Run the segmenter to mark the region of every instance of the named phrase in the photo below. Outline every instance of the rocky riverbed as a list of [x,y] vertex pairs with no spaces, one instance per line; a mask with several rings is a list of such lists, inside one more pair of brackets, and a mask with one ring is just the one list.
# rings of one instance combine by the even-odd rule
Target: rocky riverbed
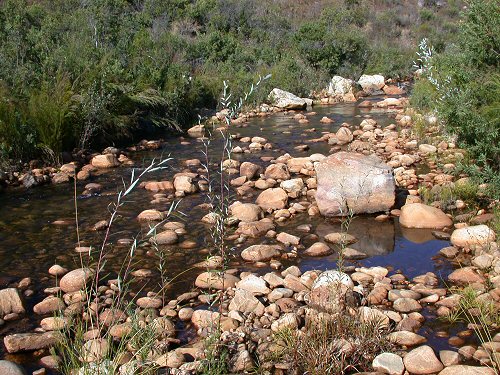
[[[221,165],[230,190],[225,233],[229,263],[224,273],[214,272],[222,263],[211,238],[218,221],[208,202],[208,183],[203,152],[208,151],[211,174],[219,168],[220,136],[207,143],[202,138],[206,129],[199,126],[190,130],[189,137],[158,142],[144,142],[127,150],[109,148],[99,155],[90,155],[55,172],[66,182],[77,176],[75,197],[70,184],[41,187],[27,191],[13,191],[0,197],[0,288],[0,334],[4,335],[2,356],[10,362],[0,361],[1,373],[22,373],[12,362],[20,363],[29,371],[39,374],[55,371],[58,359],[47,351],[60,337],[60,332],[76,315],[94,316],[106,326],[85,331],[82,362],[94,363],[95,374],[111,348],[127,338],[135,323],[130,312],[115,306],[113,297],[121,290],[117,278],[134,238],[141,238],[130,271],[134,279],[128,299],[134,298],[140,327],[154,326],[156,346],[144,359],[132,345],[120,362],[122,374],[142,372],[148,366],[167,368],[170,373],[194,373],[202,371],[207,355],[205,337],[213,337],[215,326],[222,328],[218,339],[226,349],[229,372],[266,371],[270,373],[296,373],[298,367],[283,353],[279,333],[285,329],[305,336],[317,320],[335,322],[340,312],[364,324],[376,324],[383,334],[384,352],[369,354],[357,369],[385,374],[494,374],[500,339],[494,330],[482,344],[474,333],[478,326],[439,320],[454,313],[462,297],[454,287],[467,285],[479,294],[479,300],[498,306],[500,295],[500,265],[495,234],[487,225],[493,216],[486,208],[469,207],[462,200],[425,202],[417,189],[423,186],[435,192],[466,180],[451,173],[463,154],[452,141],[430,135],[426,144],[417,139],[404,109],[405,99],[399,96],[350,97],[349,84],[337,80],[330,86],[351,102],[310,107],[293,97],[293,104],[308,109],[299,111],[263,106],[234,120],[230,127],[232,156]],[[169,167],[146,175],[120,209],[109,233],[111,202],[115,201],[123,179],[129,180],[132,164],[141,171],[153,160],[170,154]],[[95,277],[96,260],[90,257],[105,239],[106,275],[98,285],[96,298],[88,303],[81,289]],[[343,357],[355,356],[358,337],[350,336],[334,344]],[[400,94],[375,79],[367,86],[378,94]],[[29,181],[44,181],[45,170],[31,171]],[[355,214],[348,228],[340,215]],[[161,278],[173,280],[165,290],[161,290]],[[78,206],[78,240],[75,222],[74,201]],[[153,223],[159,224],[157,232],[145,237]],[[171,203],[180,201],[174,213],[168,214]],[[335,102],[330,93],[320,102]]]

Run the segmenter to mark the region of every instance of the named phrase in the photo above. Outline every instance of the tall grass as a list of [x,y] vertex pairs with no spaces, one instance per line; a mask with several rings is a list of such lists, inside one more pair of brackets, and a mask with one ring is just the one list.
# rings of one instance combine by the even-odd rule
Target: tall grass
[[[164,324],[171,324],[145,310],[141,311],[136,307],[135,300],[130,295],[132,282],[131,269],[135,262],[137,246],[145,240],[136,238],[123,257],[120,269],[114,279],[109,280],[110,272],[106,263],[109,253],[109,240],[113,226],[128,198],[142,178],[148,174],[165,168],[170,159],[165,159],[158,162],[154,160],[136,176],[134,169],[128,184],[124,182],[123,189],[118,192],[116,200],[109,207],[110,215],[107,229],[100,247],[93,253],[91,248],[86,259],[80,253],[80,267],[91,270],[91,276],[80,293],[81,305],[79,309],[72,311],[71,315],[56,315],[67,322],[61,333],[61,340],[52,350],[53,355],[58,355],[61,359],[58,369],[65,374],[76,372],[83,375],[117,373],[119,367],[132,358],[131,366],[136,364],[143,374],[151,373],[157,366],[154,361],[154,357],[164,353],[168,348],[157,345],[166,331]],[[80,247],[79,212],[76,197],[76,181],[75,183],[75,220],[77,224],[77,240]],[[168,280],[162,271],[161,289],[154,295],[162,297],[164,290],[173,279]],[[113,336],[110,327],[121,324],[121,337],[117,338]],[[151,226],[145,237],[149,237],[162,222]],[[110,288],[104,288],[110,293],[102,294],[104,280]],[[164,217],[168,217],[176,207],[174,203]],[[134,290],[137,296],[143,290]],[[89,337],[89,331],[94,333]],[[90,340],[95,335],[96,340]]]

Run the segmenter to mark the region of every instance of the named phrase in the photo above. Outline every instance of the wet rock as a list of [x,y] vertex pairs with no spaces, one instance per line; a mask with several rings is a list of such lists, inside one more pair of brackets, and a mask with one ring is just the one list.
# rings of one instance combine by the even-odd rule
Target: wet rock
[[261,169],[262,168],[258,165],[250,162],[243,162],[240,166],[240,176],[244,176],[249,180],[251,180],[258,175]]
[[0,374],[5,375],[26,375],[26,373],[23,368],[15,363],[5,360],[0,360]]
[[262,209],[258,205],[249,203],[244,203],[236,202],[229,207],[230,209],[231,215],[235,217],[239,220],[245,222],[253,222],[257,221],[262,218],[263,214]]
[[136,300],[136,302],[138,306],[144,309],[150,308],[154,309],[158,309],[162,306],[162,302],[161,298],[149,297],[142,297]]
[[460,356],[457,352],[449,350],[440,350],[439,355],[440,359],[444,366],[446,367],[459,364],[460,360]]
[[153,209],[149,209],[142,211],[138,216],[138,220],[142,222],[153,221],[159,221],[163,220],[163,215],[160,211]]
[[393,309],[397,311],[403,313],[408,313],[416,311],[421,311],[422,307],[418,302],[410,298],[398,298],[393,304]]
[[46,332],[41,334],[37,333],[21,333],[10,335],[4,337],[4,343],[6,350],[10,353],[15,353],[25,351],[32,351],[47,348],[52,346],[57,343],[60,337],[56,332]]
[[495,370],[491,368],[487,367],[483,367],[463,365],[455,365],[447,367],[438,374],[441,375],[495,375]]
[[336,133],[337,143],[337,144],[342,145],[346,144],[351,142],[354,138],[352,133],[348,128],[344,127],[340,127]]
[[191,321],[195,327],[200,328],[213,327],[218,323],[216,323],[220,316],[221,315],[217,312],[206,310],[195,310],[192,315]]
[[360,260],[368,257],[368,255],[358,250],[348,247],[347,247],[342,250],[342,254],[344,258],[344,259],[351,260]]
[[42,315],[56,312],[64,309],[66,306],[64,302],[61,298],[53,296],[49,296],[37,304],[33,307],[33,311],[37,314]]
[[193,138],[200,138],[204,136],[205,132],[205,126],[201,124],[199,124],[192,127],[187,130],[188,135]]
[[269,179],[280,180],[286,180],[290,179],[290,174],[288,170],[287,165],[282,163],[275,163],[277,164],[272,164],[267,167],[264,173],[265,178]]
[[268,288],[265,280],[252,274],[250,274],[237,283],[236,286],[237,288],[245,290],[257,296],[260,295],[264,295],[269,293],[272,291]]
[[240,222],[235,233],[254,238],[258,238],[266,234],[269,230],[274,230],[275,226],[271,220],[267,219],[263,219],[259,221],[249,222]]
[[241,255],[244,260],[251,262],[258,262],[267,261],[274,257],[280,256],[280,247],[276,245],[252,245],[242,251]]
[[422,344],[428,340],[426,338],[413,332],[407,331],[398,331],[391,333],[387,336],[388,340],[396,344],[403,346],[414,346]]
[[404,357],[403,361],[407,371],[413,374],[433,374],[439,372],[443,369],[443,365],[436,356],[433,350],[430,346],[425,345],[414,349],[411,351]]
[[63,317],[48,317],[43,319],[40,323],[40,327],[41,326],[43,330],[48,331],[61,330],[67,327],[68,325],[68,319]]
[[316,242],[307,249],[304,252],[305,255],[314,257],[317,256],[324,256],[329,255],[334,252],[333,251],[326,243],[320,242]]
[[327,242],[334,244],[345,244],[343,245],[351,244],[355,243],[357,240],[354,236],[347,233],[330,233],[326,235],[325,234],[324,240]]
[[63,292],[68,293],[75,292],[84,288],[90,281],[94,273],[90,268],[81,268],[70,271],[61,278],[60,283],[60,287]]
[[292,198],[296,198],[300,196],[304,187],[304,183],[302,179],[300,178],[295,178],[297,179],[286,180],[281,182],[280,187],[286,191]]
[[451,226],[453,223],[451,219],[443,212],[439,209],[434,207],[419,203],[413,203],[411,204],[406,204],[401,208],[400,223],[403,227],[410,228],[421,228],[438,229]]
[[172,182],[168,181],[162,181],[158,182],[156,181],[149,181],[144,184],[144,188],[149,191],[153,192],[166,191],[172,191],[174,190],[174,186]]
[[345,216],[350,209],[355,213],[370,213],[389,210],[395,202],[395,184],[391,169],[376,156],[366,156],[358,153],[338,152],[316,164],[315,168],[317,173],[317,185],[316,200],[321,214],[328,216]]
[[306,109],[307,105],[306,101],[304,99],[300,98],[293,94],[277,88],[274,88],[270,93],[268,97],[271,104],[276,107],[283,109]]
[[404,371],[404,366],[403,361],[401,357],[395,354],[386,352],[378,355],[374,359],[372,363],[373,370],[379,371],[385,374],[396,375],[402,375]]
[[456,247],[450,246],[449,246],[440,250],[439,253],[443,256],[447,258],[454,258],[458,255],[459,251]]
[[8,288],[0,290],[0,318],[2,318],[9,314],[24,314],[25,310],[21,299],[18,290],[14,288]]
[[188,175],[177,175],[174,179],[174,187],[176,192],[179,192],[187,194],[195,193],[198,189],[196,185],[195,185],[193,181],[193,177]]
[[226,273],[222,274],[218,272],[204,272],[197,277],[195,281],[195,285],[200,288],[205,289],[210,289],[225,290],[229,288],[234,288],[236,284],[239,280],[236,276]]
[[494,231],[489,228],[488,226],[483,224],[484,225],[471,226],[454,230],[451,236],[451,243],[455,246],[459,247],[468,248],[479,246],[484,246],[491,242],[495,241],[496,237]]
[[178,242],[178,236],[176,232],[171,230],[166,230],[164,231],[159,233],[150,238],[149,240],[152,244],[161,245],[172,245]]
[[286,245],[298,245],[300,242],[300,237],[295,236],[287,233],[285,232],[280,232],[276,237],[277,240],[282,243]]
[[236,289],[234,296],[231,301],[229,305],[229,311],[238,311],[244,313],[254,313],[258,316],[262,316],[264,313],[264,305],[255,297],[253,293],[245,289]]
[[484,283],[485,279],[471,267],[464,267],[458,269],[454,271],[448,276],[448,280],[454,284],[463,285],[468,285],[472,283]]
[[107,154],[103,155],[98,155],[93,157],[91,161],[92,166],[100,169],[104,169],[116,167],[120,165],[119,161],[118,160],[114,154]]
[[264,210],[276,210],[283,209],[286,207],[288,200],[288,196],[285,190],[281,188],[269,188],[260,193],[260,194],[257,198],[256,203]]

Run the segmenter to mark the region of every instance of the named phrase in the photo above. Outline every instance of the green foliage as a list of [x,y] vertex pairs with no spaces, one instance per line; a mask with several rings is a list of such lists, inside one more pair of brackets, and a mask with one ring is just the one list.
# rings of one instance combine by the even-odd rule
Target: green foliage
[[412,88],[410,100],[411,107],[417,108],[423,112],[426,113],[432,112],[436,107],[436,103],[438,98],[438,93],[434,85],[426,79],[420,79],[415,82]]
[[[448,131],[458,136],[459,143],[469,151],[472,163],[467,169],[473,176],[493,185],[495,191],[499,189],[500,183],[498,172],[500,168],[500,74],[498,69],[500,65],[499,55],[500,51],[500,6],[498,2],[485,0],[470,0],[463,16],[457,44],[432,57],[425,81],[419,83],[413,94],[412,103],[423,110],[436,109],[439,116],[445,123]],[[432,97],[427,94],[432,91],[430,86],[434,86],[435,93]],[[426,100],[430,96],[432,100]]]
[[249,105],[262,101],[271,88],[280,87],[302,96],[324,87],[334,73],[355,78],[364,73],[379,73],[396,78],[408,76],[414,49],[423,29],[435,31],[430,39],[439,43],[451,39],[458,1],[448,6],[421,10],[414,4],[404,2],[390,7],[383,2],[377,7],[366,0],[323,0],[314,8],[300,1],[283,7],[271,0],[140,0],[133,2],[122,0],[102,0],[84,3],[74,0],[63,2],[16,0],[6,0],[0,3],[0,92],[2,103],[0,147],[4,159],[22,159],[43,156],[44,150],[53,155],[77,147],[96,147],[130,138],[158,128],[176,130],[191,123],[196,117],[195,108],[215,107],[223,89],[222,82],[229,80],[236,98],[259,75],[273,74]]

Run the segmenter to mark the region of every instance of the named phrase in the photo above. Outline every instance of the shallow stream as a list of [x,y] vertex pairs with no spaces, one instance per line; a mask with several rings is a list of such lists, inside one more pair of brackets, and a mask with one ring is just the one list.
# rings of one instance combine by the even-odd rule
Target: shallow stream
[[[43,288],[56,286],[56,280],[46,272],[55,262],[69,269],[80,267],[80,254],[76,253],[77,237],[75,221],[75,196],[72,184],[42,186],[27,190],[19,188],[0,195],[0,288],[7,287],[25,277],[31,277],[34,295],[24,298],[28,312],[44,297]],[[329,147],[326,142],[306,143],[308,139],[319,138],[322,132],[333,132],[344,122],[357,126],[367,114],[383,126],[395,122],[386,110],[360,109],[355,103],[315,107],[316,115],[308,116],[309,124],[301,124],[290,115],[278,114],[263,118],[253,118],[243,127],[236,127],[232,132],[247,136],[262,136],[273,144],[273,149],[249,154],[234,154],[235,159],[266,165],[260,158],[264,156],[277,157],[287,152],[296,158],[318,152],[328,154]],[[431,271],[436,273],[442,281],[452,270],[451,264],[437,256],[439,249],[449,245],[447,241],[436,240],[428,230],[411,230],[400,228],[397,221],[377,222],[373,216],[359,216],[354,219],[348,231],[359,239],[352,247],[368,254],[369,258],[353,263],[368,266],[380,265],[402,273],[409,278]],[[78,182],[76,186],[76,200],[78,207],[81,245],[99,246],[103,239],[104,233],[92,230],[92,226],[100,220],[109,218],[109,204],[116,199],[116,194],[122,187],[122,181],[130,179],[131,167],[120,167],[94,178],[90,181]],[[186,222],[187,234],[180,239],[196,241],[196,247],[186,250],[173,245],[164,249],[167,255],[167,274],[171,278],[206,258],[206,253],[202,249],[206,248],[210,227],[199,220],[208,211],[197,206],[207,201],[203,192],[183,198],[179,203],[178,212],[172,220]],[[118,239],[137,237],[144,230],[136,219],[143,209],[168,207],[153,207],[150,202],[155,194],[137,187],[120,210],[118,219],[112,228],[109,243],[113,245],[107,265],[117,271],[129,247],[117,244]],[[153,158],[173,157],[167,168],[147,176],[147,180],[171,180],[174,173],[185,169],[183,162],[188,159],[204,159],[202,142],[197,139],[170,138],[163,150],[133,153],[129,156],[135,161],[136,168],[148,165]],[[312,232],[320,235],[339,230],[340,222],[303,214],[279,224],[279,230],[303,236],[297,229],[298,224],[312,224]],[[431,345],[437,350],[450,347],[446,338],[437,337],[436,332],[450,329],[447,325],[434,319],[435,311],[424,308],[423,313],[428,319],[419,333],[427,337]],[[138,247],[134,268],[152,269],[156,276],[149,280],[149,290],[157,290],[159,281],[158,258],[148,247]],[[284,261],[284,267],[294,263],[303,270],[335,268],[336,256],[317,258],[298,258]],[[0,336],[16,332],[24,332],[36,327],[41,318],[28,313],[23,319],[0,326]],[[172,297],[190,289],[199,270],[194,269],[175,279],[167,293]],[[231,265],[260,273],[269,272],[268,268],[256,268],[240,262],[239,251],[251,244],[267,242],[268,238],[248,240],[236,250]],[[29,370],[38,368],[33,355],[21,356],[5,355],[0,345],[0,356],[23,363]],[[101,195],[81,196],[85,185],[91,181],[104,185]],[[209,145],[209,154],[216,158],[221,153],[219,141]],[[334,120],[333,125],[318,122],[325,115]],[[307,151],[296,151],[295,146],[306,144],[311,148]],[[58,220],[66,221],[64,225],[52,224]],[[448,334],[453,335],[458,327],[454,327]],[[307,247],[313,243],[304,241],[303,245]],[[240,145],[235,140],[233,146]]]

